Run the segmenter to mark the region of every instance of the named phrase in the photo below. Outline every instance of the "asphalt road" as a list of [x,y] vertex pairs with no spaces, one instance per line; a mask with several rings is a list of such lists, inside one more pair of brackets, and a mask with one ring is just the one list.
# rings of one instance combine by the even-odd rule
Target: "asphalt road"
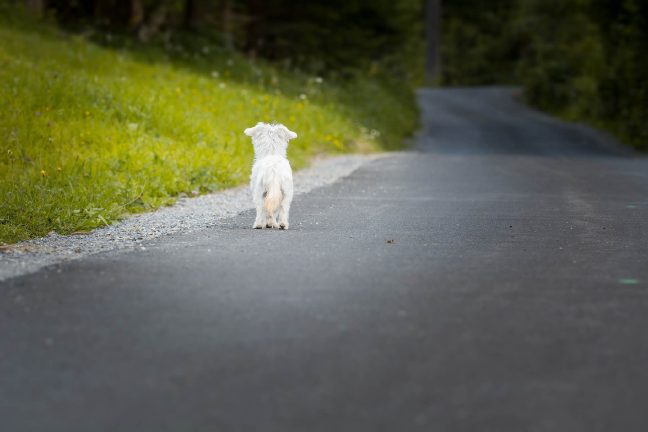
[[565,125],[514,103],[510,89],[422,90],[423,126],[414,151],[372,161],[345,179],[294,200],[290,231],[251,230],[252,212],[227,220],[212,230],[160,240],[139,251],[99,255],[0,284],[0,432],[187,431],[337,432],[468,431],[648,431],[648,159],[632,155],[605,137],[586,128]]

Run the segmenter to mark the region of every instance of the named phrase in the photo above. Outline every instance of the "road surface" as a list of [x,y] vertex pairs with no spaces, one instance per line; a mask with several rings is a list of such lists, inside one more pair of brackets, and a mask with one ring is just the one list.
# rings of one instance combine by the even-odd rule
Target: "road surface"
[[373,161],[341,181],[295,200],[289,231],[250,229],[254,215],[249,211],[206,231],[166,238],[146,245],[146,250],[99,255],[4,282],[0,286],[0,431],[122,432],[255,431],[269,432],[538,431],[646,431],[648,426],[648,158],[635,156],[600,134],[586,128],[562,124],[513,101],[511,89],[421,90],[422,128],[413,150]]

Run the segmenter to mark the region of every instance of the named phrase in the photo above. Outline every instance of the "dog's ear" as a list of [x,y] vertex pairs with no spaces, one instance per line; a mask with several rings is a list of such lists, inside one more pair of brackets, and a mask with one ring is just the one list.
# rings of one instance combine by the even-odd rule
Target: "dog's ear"
[[297,138],[297,134],[289,129],[283,125],[279,125],[279,130],[280,132],[283,136],[286,141]]
[[253,136],[263,127],[264,123],[260,122],[256,125],[250,128],[248,128],[244,130],[244,134],[251,137]]

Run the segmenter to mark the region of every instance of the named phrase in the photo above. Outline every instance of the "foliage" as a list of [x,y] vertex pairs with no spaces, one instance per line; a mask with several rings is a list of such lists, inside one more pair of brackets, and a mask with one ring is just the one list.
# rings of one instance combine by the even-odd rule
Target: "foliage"
[[447,85],[486,85],[500,83],[512,83],[516,81],[515,64],[519,48],[514,33],[503,24],[512,19],[512,0],[499,0],[486,3],[475,0],[444,1],[443,31],[441,48],[443,67],[442,84]]
[[369,2],[365,0],[335,0],[302,2],[297,8],[292,0],[267,0],[262,2],[240,1],[241,7],[249,15],[253,25],[249,26],[244,42],[247,50],[254,50],[266,57],[277,59],[287,59],[301,68],[317,73],[346,73],[359,70],[372,72],[385,71],[391,76],[413,83],[421,81],[423,54],[422,2],[418,0],[376,0]]
[[[352,75],[359,71],[375,73],[381,72],[393,78],[416,84],[422,80],[423,44],[423,2],[419,0],[311,0],[297,4],[292,0],[42,0],[36,0],[41,14],[50,13],[69,28],[93,27],[114,32],[128,32],[144,40],[160,35],[186,30],[217,35],[225,45],[269,59],[285,61],[307,72],[320,75]],[[35,0],[12,0],[33,3]]]
[[526,99],[532,104],[571,120],[587,121],[615,132],[621,139],[641,149],[648,149],[648,39],[648,3],[637,0],[498,0],[496,8],[490,2],[486,5],[474,0],[449,0],[444,35],[445,69],[443,82],[454,85],[469,84],[517,83],[525,88]]
[[519,10],[517,26],[520,32],[524,32],[528,42],[518,65],[518,77],[527,90],[527,96],[529,100],[545,109],[556,111],[564,110],[574,118],[596,116],[600,110],[597,84],[605,73],[605,58],[598,29],[589,18],[586,1],[576,0],[553,2],[530,0],[522,3]]
[[[0,15],[0,109],[0,241],[11,242],[45,234],[52,230],[65,234],[108,224],[128,213],[143,211],[172,203],[178,195],[212,191],[246,181],[253,151],[242,130],[260,120],[282,122],[298,133],[300,138],[291,142],[288,155],[296,169],[305,165],[310,157],[321,152],[369,151],[382,147],[397,148],[416,125],[416,111],[411,93],[397,90],[377,79],[360,78],[337,82],[279,68],[260,61],[250,61],[238,54],[189,36],[168,38],[163,45],[144,44],[105,33],[70,35],[50,25],[36,24],[13,11],[4,10]],[[87,38],[102,39],[102,45],[91,42]]]

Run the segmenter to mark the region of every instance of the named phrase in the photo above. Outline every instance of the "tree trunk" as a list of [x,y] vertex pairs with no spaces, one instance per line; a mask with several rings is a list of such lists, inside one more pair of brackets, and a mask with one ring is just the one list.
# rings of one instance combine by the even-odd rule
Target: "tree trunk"
[[38,17],[42,17],[44,15],[45,9],[45,0],[25,0],[25,4],[28,10],[30,10],[34,15]]
[[441,72],[440,39],[441,36],[442,10],[441,0],[426,0],[426,36],[427,44],[426,51],[425,78],[427,86],[437,84],[440,78]]
[[141,0],[131,0],[131,12],[129,22],[129,28],[132,30],[139,28],[144,20],[144,6]]
[[234,48],[233,23],[233,17],[232,4],[231,0],[223,0],[222,17],[222,26],[224,42],[226,48],[230,50]]
[[185,0],[184,9],[184,27],[188,29],[195,29],[199,19],[199,13],[198,0]]
[[140,27],[138,33],[138,37],[142,42],[146,42],[150,41],[152,37],[158,33],[167,20],[167,3],[163,1],[160,1],[153,6],[151,11]]

